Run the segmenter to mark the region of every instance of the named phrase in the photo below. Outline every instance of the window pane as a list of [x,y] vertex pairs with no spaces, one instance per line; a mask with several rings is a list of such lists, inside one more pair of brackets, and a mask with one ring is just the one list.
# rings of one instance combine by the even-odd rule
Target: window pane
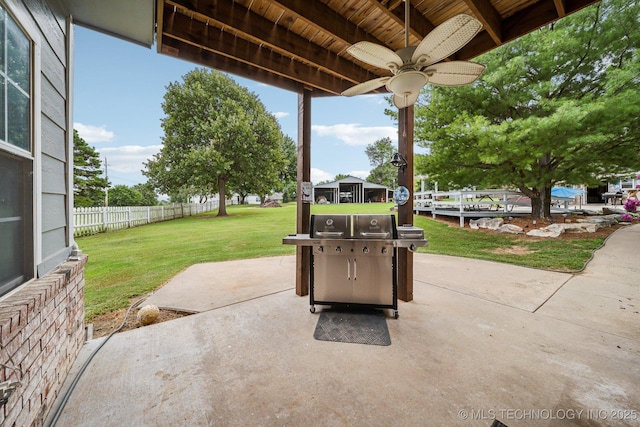
[[7,218],[18,217],[22,215],[21,212],[24,204],[21,177],[21,159],[7,155],[0,155],[0,221],[6,221]]
[[12,19],[7,19],[7,38],[6,42],[7,52],[7,77],[28,94],[30,91],[29,87],[30,75],[30,44],[29,40],[22,31]]
[[12,285],[14,281],[20,279],[19,282],[23,282],[23,269],[21,263],[21,246],[20,242],[22,233],[21,231],[22,221],[15,221],[13,222],[0,222],[0,233],[3,237],[4,244],[0,246],[0,289]]
[[0,245],[0,295],[33,277],[33,251],[32,214],[31,189],[32,185],[31,176],[31,161],[10,155],[5,155],[0,152],[0,236],[2,236],[2,245]]
[[9,143],[26,150],[30,151],[30,106],[29,99],[13,85],[9,84],[7,90],[8,117],[7,130]]

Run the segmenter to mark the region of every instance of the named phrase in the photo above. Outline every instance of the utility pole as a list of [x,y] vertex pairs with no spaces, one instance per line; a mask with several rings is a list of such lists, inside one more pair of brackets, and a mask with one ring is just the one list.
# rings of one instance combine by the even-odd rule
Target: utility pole
[[108,190],[109,186],[108,177],[108,168],[107,157],[104,158],[105,172],[106,183],[105,192],[105,207],[108,207]]

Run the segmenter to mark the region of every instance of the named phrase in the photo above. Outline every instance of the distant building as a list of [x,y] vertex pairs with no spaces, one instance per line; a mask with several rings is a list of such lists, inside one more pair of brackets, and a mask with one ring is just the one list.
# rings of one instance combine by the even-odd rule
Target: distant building
[[598,185],[594,186],[592,185],[587,188],[587,203],[602,203],[607,200],[604,195],[617,193],[621,193],[623,197],[620,198],[621,201],[626,198],[629,193],[640,189],[640,170],[639,172],[618,175],[617,178],[611,178],[608,180],[604,180]]
[[313,186],[313,199],[315,203],[330,203],[334,204],[345,203],[361,203],[384,202],[389,201],[390,195],[390,190],[385,186],[368,182],[357,177],[350,176],[333,182]]

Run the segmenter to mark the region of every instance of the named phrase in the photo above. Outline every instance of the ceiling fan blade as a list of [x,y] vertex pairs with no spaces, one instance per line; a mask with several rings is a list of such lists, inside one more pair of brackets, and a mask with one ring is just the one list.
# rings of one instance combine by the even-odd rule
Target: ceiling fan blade
[[361,41],[347,48],[347,52],[356,58],[371,65],[381,68],[396,70],[401,67],[403,62],[401,58],[393,51],[384,46],[366,41]]
[[376,89],[385,85],[390,78],[391,77],[383,77],[367,81],[366,81],[350,88],[342,92],[341,95],[346,96],[352,96],[366,93]]
[[432,65],[426,68],[423,72],[429,76],[429,83],[437,85],[448,86],[458,86],[468,84],[474,82],[482,73],[486,69],[485,65],[467,61],[452,61],[448,62],[444,62]]
[[451,18],[439,25],[427,35],[424,38],[416,48],[412,56],[412,62],[424,65],[430,65],[440,61],[456,52],[472,40],[482,27],[482,23],[472,16],[465,14],[460,14]]
[[420,92],[404,96],[402,95],[394,95],[393,100],[394,105],[399,109],[414,105],[417,100],[419,96]]

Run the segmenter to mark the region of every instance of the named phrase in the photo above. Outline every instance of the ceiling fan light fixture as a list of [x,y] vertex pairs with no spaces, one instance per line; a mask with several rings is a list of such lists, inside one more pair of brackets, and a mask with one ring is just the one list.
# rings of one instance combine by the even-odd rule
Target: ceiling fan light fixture
[[427,82],[428,79],[426,74],[418,71],[406,71],[391,78],[386,85],[387,89],[399,96],[409,96],[417,94]]
[[405,0],[405,47],[394,52],[385,46],[366,41],[361,41],[347,48],[347,52],[356,59],[378,68],[387,68],[394,76],[385,78],[376,78],[356,85],[341,93],[346,96],[351,96],[366,93],[384,86],[394,94],[393,103],[399,109],[411,106],[418,100],[422,87],[427,83],[445,86],[456,86],[473,83],[484,72],[484,66],[466,61],[456,61],[440,62],[444,59],[452,55],[473,39],[482,28],[482,23],[474,17],[466,14],[460,14],[448,19],[429,32],[417,46],[409,46],[409,25],[410,5],[409,0]]

